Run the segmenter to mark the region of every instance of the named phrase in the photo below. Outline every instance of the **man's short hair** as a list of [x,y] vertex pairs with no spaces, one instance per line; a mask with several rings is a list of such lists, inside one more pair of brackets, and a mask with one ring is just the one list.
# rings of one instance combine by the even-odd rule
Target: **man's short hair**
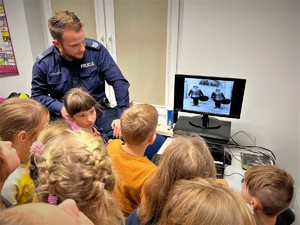
[[259,165],[249,168],[245,173],[244,180],[247,190],[252,197],[256,197],[260,202],[262,207],[263,213],[270,216],[277,216],[287,208],[288,208],[291,201],[293,197],[294,187],[294,180],[290,174],[284,170],[270,164],[264,165]]
[[83,26],[83,25],[80,20],[74,12],[67,10],[63,11],[58,11],[48,20],[48,24],[49,30],[53,39],[56,39],[61,42],[63,33],[66,30],[71,30],[77,32],[81,30]]
[[125,142],[131,144],[140,144],[147,140],[150,136],[156,132],[158,121],[158,113],[155,107],[151,105],[147,104],[137,104],[132,106],[124,111],[120,118],[122,135]]

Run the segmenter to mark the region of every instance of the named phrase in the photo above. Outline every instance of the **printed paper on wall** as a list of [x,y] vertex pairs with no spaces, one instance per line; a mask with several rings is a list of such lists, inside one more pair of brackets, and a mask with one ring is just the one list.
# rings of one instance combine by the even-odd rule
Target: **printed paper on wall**
[[19,75],[18,71],[15,58],[14,55],[13,47],[10,34],[7,20],[4,7],[3,0],[0,0],[0,29],[1,33],[0,38],[0,75]]

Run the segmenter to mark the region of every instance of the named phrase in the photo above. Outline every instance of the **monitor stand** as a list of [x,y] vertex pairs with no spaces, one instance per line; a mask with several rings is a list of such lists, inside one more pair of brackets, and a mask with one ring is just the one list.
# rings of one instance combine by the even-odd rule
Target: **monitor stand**
[[190,123],[191,117],[185,116],[179,116],[178,120],[177,120],[173,129],[174,134],[183,132],[188,133],[196,133],[206,139],[223,143],[227,143],[230,141],[231,129],[231,123],[232,122],[228,121],[219,120],[221,124],[222,125],[218,128],[214,129],[208,129],[195,126]]
[[189,122],[191,125],[205,129],[216,129],[221,127],[221,121],[219,119],[212,117],[210,117],[206,114],[201,115],[203,116],[196,116],[190,117]]

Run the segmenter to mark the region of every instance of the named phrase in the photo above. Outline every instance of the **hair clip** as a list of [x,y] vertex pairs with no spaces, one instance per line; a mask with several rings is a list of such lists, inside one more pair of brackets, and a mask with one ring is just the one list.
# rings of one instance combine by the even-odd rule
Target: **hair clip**
[[57,196],[49,195],[48,198],[48,203],[51,204],[56,205],[57,204],[57,200],[58,200]]
[[102,187],[105,188],[105,184],[106,183],[102,182]]
[[71,127],[73,131],[75,131],[79,130],[79,128],[74,122],[70,120],[66,120],[66,121]]
[[31,146],[30,148],[30,152],[33,153],[42,153],[45,149],[45,147],[42,143],[38,142],[34,142]]

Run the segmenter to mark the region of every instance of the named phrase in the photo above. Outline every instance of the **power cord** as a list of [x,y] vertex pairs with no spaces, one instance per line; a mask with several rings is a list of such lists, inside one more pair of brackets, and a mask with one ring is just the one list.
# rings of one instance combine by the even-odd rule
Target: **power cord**
[[[243,131],[239,131],[235,133],[230,137],[230,140],[232,140],[228,143],[226,147],[229,149],[232,148],[237,148],[248,151],[252,153],[268,156],[274,165],[276,164],[276,157],[274,153],[271,150],[264,147],[258,146],[256,144],[256,138],[253,136],[251,136],[247,133]],[[246,136],[251,140],[252,140],[252,145],[241,145],[233,138],[238,135],[240,134],[244,134]],[[236,160],[240,161],[242,160],[237,159],[231,151],[229,150],[231,154]]]

